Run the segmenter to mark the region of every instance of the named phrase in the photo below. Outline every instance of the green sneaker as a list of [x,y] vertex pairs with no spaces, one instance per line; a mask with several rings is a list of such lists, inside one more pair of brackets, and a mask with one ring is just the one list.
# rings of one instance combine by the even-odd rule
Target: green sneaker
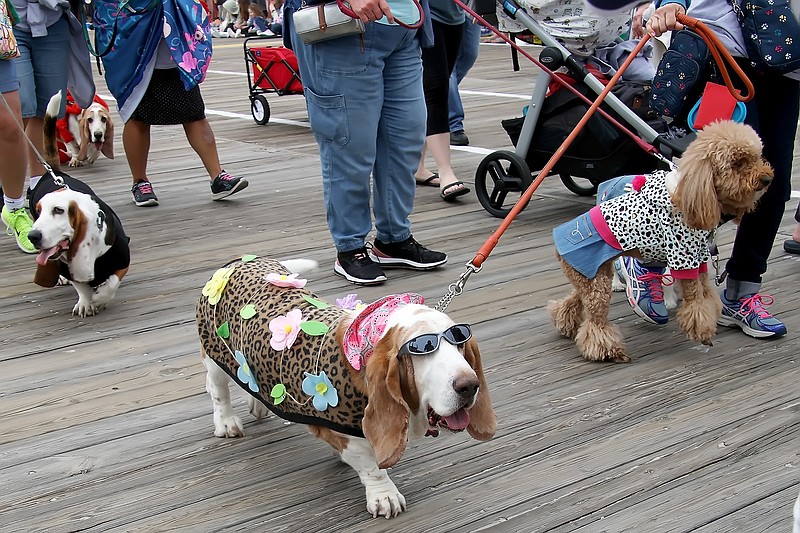
[[3,206],[1,216],[2,220],[7,228],[7,234],[15,236],[18,246],[23,252],[31,254],[37,253],[37,249],[32,244],[28,238],[28,234],[32,227],[33,221],[24,208],[14,210],[10,210],[5,206]]

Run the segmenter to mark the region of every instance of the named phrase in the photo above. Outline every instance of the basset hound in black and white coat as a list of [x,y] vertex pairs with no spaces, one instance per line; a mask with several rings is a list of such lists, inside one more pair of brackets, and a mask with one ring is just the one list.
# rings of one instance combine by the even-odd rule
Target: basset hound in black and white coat
[[35,221],[28,236],[31,243],[39,249],[34,282],[41,286],[54,287],[61,276],[71,281],[80,297],[73,309],[73,314],[83,317],[96,314],[112,300],[123,276],[127,273],[130,261],[129,239],[117,214],[85,183],[60,172],[55,136],[55,123],[61,97],[60,92],[50,99],[44,121],[44,146],[45,158],[55,173],[44,174],[32,192],[31,209]]

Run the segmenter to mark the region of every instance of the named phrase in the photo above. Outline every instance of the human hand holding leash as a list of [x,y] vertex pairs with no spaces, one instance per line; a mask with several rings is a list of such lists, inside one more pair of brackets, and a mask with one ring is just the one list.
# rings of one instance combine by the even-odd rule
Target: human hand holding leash
[[670,30],[680,30],[685,27],[678,20],[678,15],[686,15],[686,9],[680,3],[668,3],[658,8],[649,19],[646,26],[647,32],[652,36],[657,37]]
[[386,16],[389,23],[394,23],[395,21],[390,8],[386,0],[350,0],[348,9],[346,4],[340,1],[339,6],[344,13],[354,18],[358,18],[365,23],[376,21]]

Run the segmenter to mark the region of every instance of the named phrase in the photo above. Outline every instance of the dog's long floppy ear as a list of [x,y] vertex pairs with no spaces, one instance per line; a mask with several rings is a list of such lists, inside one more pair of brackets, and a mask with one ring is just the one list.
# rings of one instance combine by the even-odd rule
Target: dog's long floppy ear
[[480,352],[476,341],[472,338],[465,344],[465,359],[475,372],[479,381],[479,390],[475,404],[469,409],[470,417],[470,422],[467,428],[468,433],[475,439],[484,441],[492,438],[496,432],[497,422],[495,413],[492,406],[488,387],[483,370]]
[[43,287],[53,287],[57,285],[59,278],[60,270],[58,262],[54,261],[48,261],[43,265],[37,264],[37,268],[34,277],[34,283]]
[[676,189],[672,197],[673,202],[684,215],[686,224],[690,227],[710,231],[718,226],[721,218],[721,211],[715,188],[714,175],[714,153],[699,136],[689,147],[680,161],[679,170],[681,177]]
[[366,373],[368,404],[362,422],[362,428],[367,439],[375,452],[378,465],[382,468],[388,468],[397,463],[402,456],[407,446],[410,408],[404,397],[401,382],[402,363],[396,355],[399,348],[396,326],[387,331],[375,347],[374,353],[367,360]]
[[110,114],[104,108],[101,112],[101,116],[106,117],[106,127],[103,144],[101,148],[101,152],[107,159],[114,159],[114,126]]
[[74,232],[70,243],[70,247],[67,253],[67,258],[71,261],[79,249],[82,242],[86,235],[88,221],[83,211],[80,209],[75,201],[70,201],[68,209],[68,218]]
[[92,142],[88,123],[86,110],[83,110],[80,115],[78,120],[79,124],[80,140],[80,145],[79,152],[77,157],[79,161],[83,161],[87,159],[88,149],[89,144]]

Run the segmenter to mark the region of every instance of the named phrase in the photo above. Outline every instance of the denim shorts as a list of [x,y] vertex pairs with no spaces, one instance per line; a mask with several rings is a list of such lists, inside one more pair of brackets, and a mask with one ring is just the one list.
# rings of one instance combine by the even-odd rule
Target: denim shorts
[[584,276],[591,279],[595,277],[600,266],[607,261],[620,255],[622,251],[606,243],[596,229],[588,212],[586,212],[572,220],[556,227],[553,231],[553,237],[558,254],[571,266]]
[[6,93],[19,90],[19,83],[17,79],[14,62],[9,60],[0,60],[0,93]]
[[[34,38],[31,33],[14,28],[14,34],[17,39],[21,56],[13,60],[20,85],[20,99],[23,118],[44,117],[49,99],[59,91],[66,91],[68,72],[68,61],[70,50],[70,33],[66,16],[62,16],[58,21],[47,28],[48,35]],[[63,114],[66,98],[62,98],[62,108],[59,115]]]

